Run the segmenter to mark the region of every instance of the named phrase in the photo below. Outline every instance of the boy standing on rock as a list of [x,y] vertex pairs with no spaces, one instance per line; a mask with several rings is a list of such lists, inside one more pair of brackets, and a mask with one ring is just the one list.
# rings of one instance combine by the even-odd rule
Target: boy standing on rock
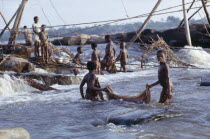
[[120,61],[121,67],[122,70],[123,68],[123,72],[127,72],[126,66],[128,62],[128,55],[127,51],[125,47],[125,43],[123,42],[120,43],[120,48],[121,50],[119,55],[116,60],[116,61]]

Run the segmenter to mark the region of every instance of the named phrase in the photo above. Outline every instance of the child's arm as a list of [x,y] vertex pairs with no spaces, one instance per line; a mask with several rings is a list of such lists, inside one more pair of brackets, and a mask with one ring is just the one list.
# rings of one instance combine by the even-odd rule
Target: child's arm
[[96,77],[95,75],[92,77],[91,78],[90,82],[91,80],[89,88],[96,91],[107,91],[107,89],[105,88],[99,88],[94,86],[96,81]]
[[86,80],[85,82],[85,77],[84,77],[80,85],[80,92],[82,99],[85,99],[83,89],[84,84],[85,86]]
[[119,61],[122,56],[122,51],[121,49],[120,53],[116,59],[116,61]]
[[159,84],[161,82],[158,81],[150,85],[147,86],[150,88],[151,88]]

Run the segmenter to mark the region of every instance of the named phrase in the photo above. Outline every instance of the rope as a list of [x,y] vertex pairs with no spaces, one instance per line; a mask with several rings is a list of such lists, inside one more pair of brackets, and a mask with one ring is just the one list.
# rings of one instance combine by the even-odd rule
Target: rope
[[58,12],[53,3],[52,0],[49,0],[53,8],[58,16],[62,21],[65,25],[66,23],[65,22]]
[[[124,18],[124,19],[116,21],[110,22],[103,24],[98,25],[91,27],[78,30],[74,31],[75,32],[70,32],[63,34],[61,34],[55,37],[66,37],[62,35],[64,35],[71,34],[77,32],[79,32],[90,29],[95,28],[106,25],[118,22],[123,21],[128,19],[126,18]],[[175,10],[177,11],[173,11],[164,13],[153,14],[153,16],[162,15],[172,13],[182,12],[184,10]],[[140,16],[130,18],[130,19],[139,18],[147,17],[149,15],[144,15],[146,14],[142,15],[138,15]],[[195,7],[191,9],[196,9],[197,8],[197,9],[201,7],[199,7]],[[210,5],[206,6],[209,7]]]
[[[121,2],[122,4],[127,17],[128,17],[129,20],[131,25],[132,25],[133,28],[136,34],[137,34],[137,31],[135,27],[132,23],[127,11],[127,10],[123,1],[124,0],[121,0]],[[144,43],[140,37],[140,35],[138,38],[141,42],[141,43],[145,44]]]

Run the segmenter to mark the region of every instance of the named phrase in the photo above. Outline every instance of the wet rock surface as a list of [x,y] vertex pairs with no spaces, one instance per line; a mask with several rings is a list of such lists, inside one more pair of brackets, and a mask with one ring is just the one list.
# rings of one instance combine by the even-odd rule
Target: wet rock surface
[[182,115],[178,112],[170,110],[164,109],[157,109],[155,110],[138,110],[122,114],[116,114],[116,116],[112,116],[109,118],[108,119],[108,123],[112,123],[116,125],[124,125],[128,126],[140,124],[145,123],[151,121],[155,121],[167,118],[178,117]]

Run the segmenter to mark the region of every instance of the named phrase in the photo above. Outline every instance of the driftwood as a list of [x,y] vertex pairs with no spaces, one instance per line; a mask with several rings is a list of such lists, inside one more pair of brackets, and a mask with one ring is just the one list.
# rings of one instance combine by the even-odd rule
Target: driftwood
[[172,65],[176,67],[188,67],[192,65],[189,64],[184,62],[177,57],[170,48],[170,47],[161,37],[157,36],[158,37],[158,41],[156,41],[152,39],[152,44],[150,45],[149,46],[142,56],[142,60],[143,59],[153,50],[160,50],[160,49],[165,51],[166,53],[166,59],[168,64],[169,62],[169,65]]

